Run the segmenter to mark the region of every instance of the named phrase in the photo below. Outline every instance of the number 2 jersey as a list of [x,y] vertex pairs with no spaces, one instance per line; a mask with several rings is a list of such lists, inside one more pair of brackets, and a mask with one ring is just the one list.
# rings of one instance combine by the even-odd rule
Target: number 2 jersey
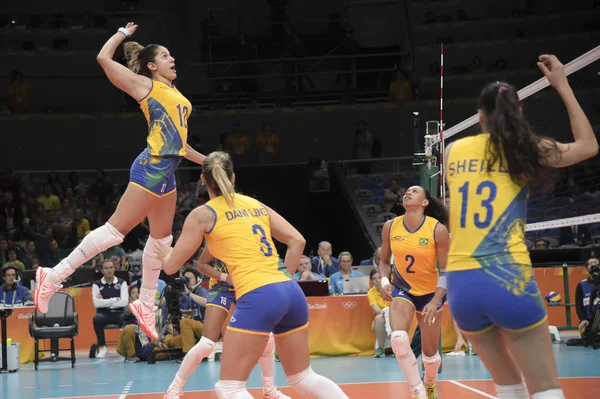
[[459,140],[453,143],[447,161],[447,180],[450,196],[450,226],[451,240],[448,261],[447,272],[485,268],[489,266],[516,265],[530,266],[531,262],[524,238],[525,234],[526,210],[528,191],[528,185],[514,183],[508,171],[504,155],[492,166],[489,172],[486,157],[489,134],[484,133]]
[[412,232],[404,225],[404,215],[393,219],[390,226],[390,248],[394,256],[393,282],[395,286],[407,293],[417,296],[427,295],[436,291],[439,274],[437,267],[437,251],[435,241],[435,228],[439,222],[434,218],[425,216],[421,225]]
[[207,245],[212,255],[226,264],[231,274],[236,293],[236,298],[240,298],[246,293],[266,285],[291,280],[279,266],[279,257],[271,236],[270,217],[264,205],[255,199],[239,194],[234,194],[234,207],[230,208],[223,196],[215,197],[204,205],[215,213],[215,223],[209,232],[205,234]]

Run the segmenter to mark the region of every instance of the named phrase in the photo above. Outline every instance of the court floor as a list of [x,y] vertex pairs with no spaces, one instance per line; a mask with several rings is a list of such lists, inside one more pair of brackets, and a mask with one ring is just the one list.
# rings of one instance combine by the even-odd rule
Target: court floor
[[[85,354],[80,354],[75,368],[71,370],[69,362],[41,363],[37,372],[33,369],[33,365],[25,365],[16,373],[0,375],[0,397],[8,399],[58,398],[135,399],[141,398],[160,399],[180,365],[175,362],[165,361],[152,365],[145,363],[127,364],[112,351],[108,359],[88,359]],[[336,381],[351,399],[391,398],[396,399],[410,398],[404,378],[393,355],[382,359],[367,357],[337,357],[312,359],[313,370]],[[568,347],[563,344],[555,344],[554,347],[563,388],[567,397],[600,397],[600,362],[600,350],[580,347]],[[443,356],[443,372],[438,383],[439,397],[468,399],[495,398],[493,382],[477,356]],[[216,397],[212,390],[218,378],[220,362],[203,362],[187,383],[185,398],[207,399]],[[276,363],[276,382],[283,392],[295,398],[304,398],[288,388],[281,366]],[[249,388],[260,388],[261,383],[259,367],[255,366],[248,383]],[[255,399],[260,397],[260,389],[250,389]]]

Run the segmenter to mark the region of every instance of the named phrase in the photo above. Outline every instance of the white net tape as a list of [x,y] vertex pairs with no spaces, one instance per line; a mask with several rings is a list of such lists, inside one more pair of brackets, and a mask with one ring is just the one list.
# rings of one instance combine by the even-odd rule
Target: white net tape
[[[600,59],[600,46],[599,46],[586,53],[565,65],[565,73],[569,75]],[[478,115],[476,114],[471,117],[463,121],[444,132],[443,140],[445,141],[451,137],[478,123],[479,119]],[[546,77],[542,77],[542,78],[525,87],[518,92],[520,100],[522,100],[550,85]]]
[[532,223],[526,225],[526,232],[544,230],[565,227],[569,227],[575,225],[582,225],[596,223],[600,223],[600,212],[595,214],[590,214],[582,216],[573,217],[569,218],[565,218],[542,222]]

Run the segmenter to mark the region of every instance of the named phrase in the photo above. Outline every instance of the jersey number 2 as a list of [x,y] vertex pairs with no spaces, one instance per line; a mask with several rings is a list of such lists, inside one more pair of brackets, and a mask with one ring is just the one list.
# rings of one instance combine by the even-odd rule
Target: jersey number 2
[[414,266],[415,260],[414,256],[410,255],[406,255],[405,257],[405,261],[409,262],[408,263],[406,270],[407,273],[413,273],[411,274],[417,273],[414,271],[410,269]]
[[183,106],[183,111],[181,106],[180,103],[177,107],[179,115],[180,126],[187,128],[187,116],[189,111],[187,106]]
[[[491,181],[483,181],[476,187],[476,195],[483,198],[481,201],[481,207],[486,211],[481,213],[477,212],[473,214],[473,220],[474,224],[477,228],[482,229],[489,227],[493,219],[494,209],[492,204],[497,195],[497,187],[495,183]],[[470,184],[467,182],[457,190],[462,194],[462,198],[460,222],[461,229],[466,227],[468,208],[469,190]]]
[[252,230],[254,235],[260,234],[260,240],[263,245],[264,243],[264,247],[262,246],[261,245],[260,249],[263,254],[263,255],[268,257],[273,255],[272,247],[271,246],[266,236],[266,234],[262,226],[256,224],[252,226]]

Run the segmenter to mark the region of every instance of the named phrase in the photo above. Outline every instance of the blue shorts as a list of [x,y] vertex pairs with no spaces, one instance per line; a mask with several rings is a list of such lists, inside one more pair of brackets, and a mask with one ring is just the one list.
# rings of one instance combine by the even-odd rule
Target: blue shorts
[[177,156],[169,156],[159,157],[150,155],[146,148],[135,160],[130,169],[130,182],[155,196],[159,197],[170,194],[176,190],[176,179],[175,172],[183,157]]
[[[416,312],[421,313],[423,309],[434,297],[435,293],[432,293],[420,296],[413,295],[406,292],[394,286],[392,293],[392,298],[399,298],[407,301],[411,303],[414,307]],[[437,309],[438,311],[442,309],[444,304],[446,300],[445,296],[440,303]]]
[[235,291],[231,290],[224,290],[214,287],[209,290],[207,297],[207,306],[215,306],[223,309],[228,312],[230,311],[231,305],[236,303],[235,296]]
[[447,272],[448,299],[452,314],[460,329],[468,333],[483,333],[489,331],[495,326],[511,331],[524,331],[535,327],[544,322],[547,316],[546,310],[530,266],[512,265],[503,265],[470,270]]
[[228,326],[233,331],[264,335],[269,335],[272,331],[275,337],[290,334],[308,326],[308,304],[304,294],[297,282],[292,280],[284,282],[268,284],[251,291],[238,298],[236,306]]

